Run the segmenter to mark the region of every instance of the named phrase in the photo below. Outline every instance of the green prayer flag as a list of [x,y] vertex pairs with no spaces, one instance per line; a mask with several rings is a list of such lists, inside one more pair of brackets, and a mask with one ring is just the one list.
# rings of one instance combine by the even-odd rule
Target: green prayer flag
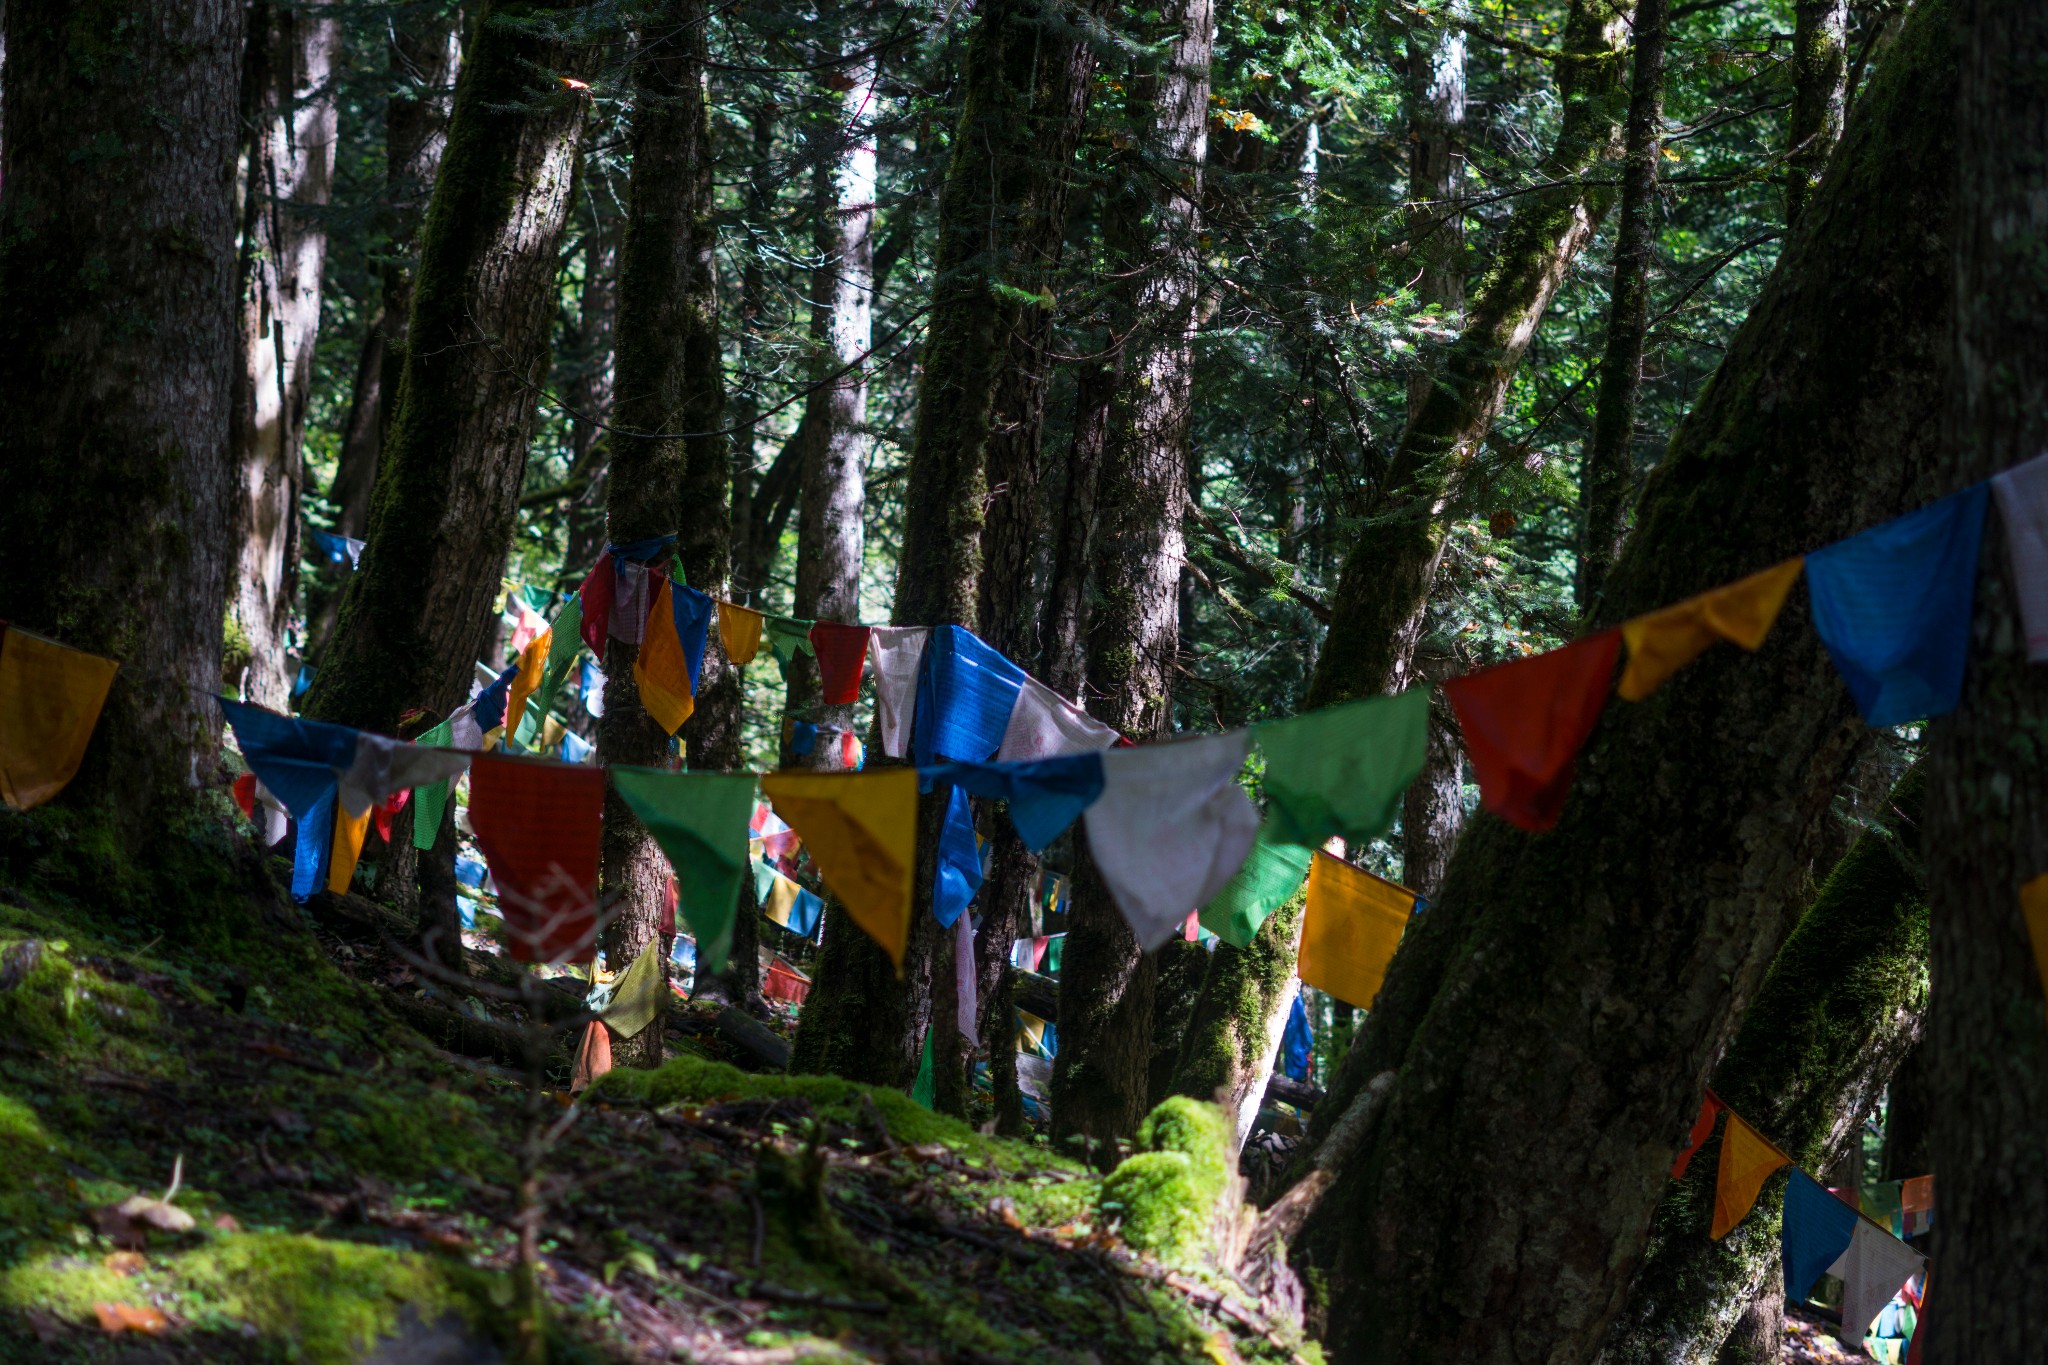
[[539,734],[583,645],[581,634],[582,611],[580,597],[571,595],[551,626],[552,633],[548,657],[540,684],[528,702],[527,714],[520,722],[518,738],[531,745],[531,736]]
[[1255,727],[1255,735],[1266,761],[1264,790],[1268,803],[1265,836],[1273,842],[1318,849],[1334,834],[1356,844],[1376,837],[1392,825],[1404,793],[1421,772],[1426,755],[1430,703],[1430,687],[1421,684],[1401,693],[1342,704]]
[[756,793],[753,774],[678,773],[646,767],[612,766],[609,770],[615,788],[664,851],[678,880],[678,905],[696,940],[699,971],[722,972],[727,964],[739,892],[749,864],[749,823]]
[[[413,835],[415,848],[422,851],[430,850],[434,847],[451,792],[450,781],[445,780],[414,789],[412,800],[414,815]],[[414,742],[424,746],[444,746],[452,741],[452,722],[444,721],[416,738]]]
[[764,643],[776,660],[786,682],[789,668],[798,654],[815,654],[808,634],[815,621],[771,616],[765,616],[763,631]]
[[910,1093],[910,1098],[916,1103],[928,1109],[935,1108],[935,1072],[933,1051],[932,1030],[927,1028],[919,1069]]
[[1301,888],[1315,853],[1312,848],[1270,841],[1264,828],[1236,875],[1200,910],[1200,925],[1237,949],[1248,948],[1263,921]]
[[653,1022],[660,1008],[662,992],[667,989],[660,936],[655,936],[614,984],[609,1001],[602,1011],[603,1020],[624,1039],[635,1036]]
[[777,870],[764,859],[752,861],[756,904],[765,907],[778,875]]

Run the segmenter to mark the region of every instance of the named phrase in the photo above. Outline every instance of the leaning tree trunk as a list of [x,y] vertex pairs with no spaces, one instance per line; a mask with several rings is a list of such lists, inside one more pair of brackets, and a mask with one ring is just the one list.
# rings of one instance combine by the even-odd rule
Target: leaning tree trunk
[[1489,275],[1468,310],[1465,329],[1449,349],[1425,400],[1408,422],[1378,490],[1377,510],[1392,517],[1361,536],[1346,558],[1331,605],[1332,619],[1307,699],[1313,707],[1403,687],[1442,543],[1444,511],[1461,464],[1478,453],[1552,296],[1610,204],[1612,195],[1595,172],[1621,132],[1625,102],[1619,77],[1619,54],[1633,0],[1573,0],[1555,75],[1564,110],[1555,144],[1536,170],[1544,186],[1518,197]]
[[[1070,8],[1049,24],[1035,0],[992,0],[980,9],[965,61],[964,101],[939,202],[935,275],[905,494],[904,532],[892,618],[894,625],[976,624],[989,444],[1011,336],[1028,325],[1025,311],[1048,305],[1048,270],[1064,230],[1070,175],[1096,59],[1080,30],[1095,23],[1107,0]],[[835,907],[827,908],[824,946],[793,1050],[792,1068],[901,1087],[912,1083],[930,1015],[934,962],[943,938],[928,909],[940,805],[928,797],[921,810],[917,890],[903,977],[898,978],[888,956]]]
[[[1739,1003],[1752,992],[1795,909],[1831,798],[1868,735],[1796,598],[1758,654],[1717,648],[1642,703],[1614,702],[1579,760],[1575,793],[1555,831],[1532,837],[1486,817],[1465,833],[1438,902],[1410,929],[1369,1019],[1316,1115],[1318,1137],[1376,1074],[1399,1071],[1386,1111],[1306,1228],[1300,1258],[1327,1274],[1328,1347],[1340,1359],[1584,1362],[1597,1347],[1643,1251],[1669,1165]],[[1922,3],[1855,117],[1834,166],[1715,377],[1647,486],[1642,518],[1609,583],[1607,621],[1665,605],[1846,535],[1923,501],[1941,461],[1951,290],[1946,230],[1952,211],[1954,61],[1941,3]]]
[[[2014,603],[2020,590],[2006,554],[2010,527],[1996,517],[1985,540],[1968,674],[1960,710],[1931,726],[1929,828],[1935,997],[1930,1024],[1935,1098],[1930,1140],[1941,1208],[1930,1287],[1931,1360],[2000,1365],[2040,1357],[2040,1277],[2048,1249],[2048,1035],[2044,1035],[2043,979],[2035,964],[2048,926],[2021,920],[2019,890],[2048,872],[2048,786],[2041,769],[2039,738],[2048,728],[2048,679],[2029,661]],[[1961,210],[1955,235],[1957,378],[1951,423],[1960,440],[1950,487],[2032,458],[2048,446],[2048,260],[2041,251],[2048,213],[2048,11],[2027,4],[1973,0],[1959,6],[1963,74],[1958,123]]]
[[203,695],[218,689],[234,508],[228,440],[235,339],[233,181],[244,8],[238,0],[81,6],[17,0],[5,5],[4,167],[0,169],[0,455],[8,491],[0,499],[0,602],[10,623],[123,661],[81,769],[59,804],[105,812],[130,848],[149,825],[187,810],[212,767],[218,714]]
[[[1920,833],[1924,793],[1923,774],[1916,768],[1893,794],[1891,809],[1863,834],[1829,877],[1777,956],[1710,1082],[1713,1091],[1809,1172],[1830,1170],[1858,1139],[1864,1117],[1874,1108],[1897,1066],[1919,1040],[1926,1008],[1928,919]],[[1657,1208],[1650,1243],[1600,1357],[1601,1365],[1712,1365],[1752,1305],[1770,1319],[1780,1305],[1770,1298],[1770,1271],[1779,1264],[1783,1180],[1770,1182],[1750,1216],[1721,1242],[1709,1239],[1719,1139],[1695,1155],[1683,1179],[1670,1185]]]
[[[1212,0],[1175,0],[1161,11],[1161,25],[1171,36],[1162,67],[1133,81],[1133,106],[1151,112],[1145,166],[1152,198],[1148,240],[1124,243],[1123,255],[1138,278],[1099,477],[1093,601],[1086,629],[1089,710],[1132,739],[1159,739],[1172,731],[1172,683],[1178,655],[1179,589],[1185,554],[1180,516],[1187,497],[1199,221],[1214,25]],[[1077,838],[1072,913],[1062,961],[1062,1013],[1052,1089],[1054,1135],[1105,1141],[1133,1133],[1145,1107],[1156,963],[1143,953],[1090,856],[1085,831]]]
[[260,0],[250,7],[243,94],[246,142],[240,276],[240,338],[229,440],[238,478],[236,549],[230,616],[247,640],[250,658],[241,697],[276,710],[287,710],[293,676],[285,658],[296,575],[302,447],[320,317],[327,234],[320,212],[331,196],[337,116],[333,66],[340,44],[340,20],[326,14]]
[[1625,533],[1629,498],[1634,480],[1634,438],[1649,320],[1651,266],[1657,238],[1657,195],[1662,137],[1664,67],[1669,15],[1669,0],[1638,0],[1635,13],[1633,73],[1625,130],[1620,211],[1612,257],[1609,308],[1591,441],[1582,460],[1576,602],[1581,618],[1596,615],[1599,596]]
[[539,388],[547,376],[558,241],[569,202],[584,97],[552,76],[575,57],[548,21],[569,8],[568,0],[485,0],[455,98],[447,144],[425,229],[397,403],[377,480],[366,548],[345,593],[336,635],[305,703],[308,713],[390,734],[410,707],[447,715],[467,696],[481,624],[489,616],[513,528]]
[[[685,435],[716,427],[720,404],[703,393],[705,382],[722,394],[721,376],[702,372],[705,327],[715,356],[717,319],[705,316],[706,292],[696,275],[708,266],[714,233],[704,213],[711,172],[709,125],[703,90],[707,12],[699,0],[674,0],[654,16],[635,53],[632,170],[620,272],[615,338],[616,392],[606,504],[608,537],[614,545],[677,533],[676,582],[722,592],[724,565],[707,562],[705,512],[692,503],[692,466],[706,437]],[[616,970],[660,946],[660,917],[668,870],[667,859],[625,802],[607,790],[601,878],[617,914],[607,934],[607,957]],[[613,636],[607,644],[605,709],[598,728],[599,762],[665,766],[671,739],[641,703],[633,671],[640,646]],[[626,1065],[653,1066],[663,1058],[663,1024],[660,1010],[651,1026],[615,1047],[614,1058]],[[712,700],[714,652],[707,650],[697,689],[706,705]],[[681,522],[689,523],[691,546],[683,548]]]
[[1173,1080],[1174,1092],[1205,1100],[1215,1099],[1234,1120],[1235,1152],[1248,1139],[1281,1045],[1287,1019],[1301,987],[1295,976],[1306,896],[1299,893],[1266,917],[1247,949],[1220,942],[1213,948]]
[[1792,56],[1794,95],[1789,121],[1789,153],[1787,159],[1786,222],[1796,222],[1818,184],[1842,131],[1848,92],[1847,50],[1848,0],[1796,0]]

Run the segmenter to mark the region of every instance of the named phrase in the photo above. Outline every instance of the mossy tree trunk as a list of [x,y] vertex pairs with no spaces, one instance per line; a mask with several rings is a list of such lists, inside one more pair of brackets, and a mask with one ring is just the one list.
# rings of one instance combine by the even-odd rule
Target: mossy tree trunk
[[249,8],[243,87],[243,203],[239,281],[239,341],[230,436],[237,474],[237,553],[229,612],[250,647],[241,696],[275,710],[288,710],[292,677],[285,653],[297,572],[302,447],[321,310],[327,235],[321,212],[331,195],[337,120],[334,61],[341,43],[340,21],[331,14],[260,0]]
[[1786,221],[1796,222],[1820,180],[1842,130],[1848,91],[1847,32],[1848,0],[1796,0],[1792,56],[1793,101],[1789,119],[1786,194]]
[[[2003,517],[1989,519],[1977,589],[1972,653],[1960,709],[1930,726],[1929,875],[1932,899],[1934,1000],[1930,1024],[1934,1102],[1929,1142],[1940,1202],[1928,1307],[1932,1359],[2002,1365],[2040,1356],[2040,1279],[2048,1254],[2048,1011],[2019,899],[2019,889],[2048,872],[2048,779],[2043,776],[2042,743],[2048,732],[2048,676],[2027,660]],[[2048,112],[2048,10],[2025,4],[1970,0],[1958,5],[1962,71],[1958,124],[1960,208],[1955,236],[1957,374],[1951,424],[1958,446],[1950,487],[2038,456],[2048,444]]]
[[1618,66],[1633,0],[1573,0],[1567,19],[1555,78],[1564,109],[1556,141],[1536,172],[1546,186],[1519,197],[1501,239],[1496,258],[1469,305],[1464,330],[1447,351],[1430,390],[1411,416],[1374,496],[1374,511],[1392,518],[1363,534],[1347,555],[1331,605],[1332,617],[1307,700],[1312,707],[1404,687],[1441,546],[1444,510],[1455,493],[1454,476],[1462,461],[1477,454],[1554,293],[1612,201],[1595,170],[1614,148],[1626,105]]
[[[1328,1346],[1339,1357],[1393,1361],[1588,1360],[1620,1305],[1720,1043],[1795,914],[1832,799],[1868,736],[1796,597],[1758,654],[1716,648],[1643,703],[1612,702],[1580,759],[1572,798],[1554,832],[1531,837],[1487,816],[1465,832],[1437,903],[1409,929],[1373,1010],[1315,1116],[1317,1138],[1375,1074],[1399,1073],[1384,1115],[1309,1222],[1297,1258],[1328,1276]],[[1925,500],[1942,461],[1951,285],[1949,256],[1955,67],[1942,4],[1922,3],[1854,116],[1841,152],[1718,372],[1648,483],[1639,524],[1611,577],[1601,624],[1682,599],[1894,515]]]
[[[1830,1170],[1851,1147],[1898,1065],[1920,1038],[1927,999],[1927,909],[1920,834],[1924,797],[1923,774],[1915,768],[1894,792],[1891,811],[1863,834],[1826,881],[1777,955],[1709,1084],[1719,1096],[1811,1173]],[[1707,1365],[1719,1358],[1748,1310],[1771,1292],[1770,1272],[1779,1262],[1783,1177],[1770,1181],[1750,1216],[1719,1243],[1709,1238],[1719,1139],[1696,1155],[1683,1179],[1670,1185],[1656,1211],[1650,1243],[1600,1357],[1602,1365]]]
[[[1409,144],[1407,239],[1410,265],[1419,272],[1414,288],[1419,301],[1438,309],[1444,327],[1454,331],[1463,309],[1465,290],[1465,237],[1461,199],[1466,109],[1466,35],[1460,23],[1468,14],[1464,0],[1454,0],[1438,14],[1415,14],[1405,41],[1408,65],[1407,109]],[[1411,413],[1421,405],[1433,382],[1426,370],[1410,380]],[[1313,161],[1305,161],[1305,186],[1314,186]],[[1320,149],[1311,144],[1310,158]]]
[[573,160],[586,100],[555,77],[573,68],[577,53],[552,25],[572,7],[568,3],[510,0],[480,8],[475,38],[456,91],[446,145],[424,231],[397,399],[376,483],[365,552],[346,589],[336,633],[304,708],[323,719],[392,734],[410,707],[445,716],[464,701],[513,529],[539,387],[548,373],[557,249],[574,179]]
[[[609,187],[592,190],[589,149],[595,138],[587,134],[582,199],[583,273],[570,340],[570,354],[556,362],[570,415],[570,474],[566,480],[568,532],[563,566],[565,577],[576,578],[587,572],[604,544],[610,421],[616,378],[615,330],[618,306],[619,270],[625,225]],[[602,125],[592,133],[609,136],[617,130]]]
[[132,847],[145,830],[187,811],[212,768],[219,713],[203,696],[221,685],[222,625],[234,545],[229,425],[235,340],[233,180],[244,8],[238,0],[65,4],[20,0],[5,7],[4,166],[0,171],[0,462],[0,600],[11,623],[123,661],[79,774],[56,803],[104,812]]
[[1219,1103],[1234,1126],[1235,1151],[1241,1150],[1250,1133],[1276,1060],[1290,1010],[1301,988],[1295,974],[1306,894],[1298,894],[1267,916],[1247,949],[1220,942],[1213,948],[1173,1081],[1176,1093]]
[[1445,694],[1439,689],[1432,693],[1424,768],[1403,796],[1401,837],[1402,857],[1401,882],[1426,900],[1434,900],[1465,824],[1464,787],[1464,753],[1461,734]]
[[[898,625],[977,624],[988,467],[1002,399],[1012,337],[1036,325],[1028,314],[1051,305],[1050,278],[1064,232],[1073,154],[1079,142],[1096,57],[1088,39],[1108,1],[1069,6],[1042,0],[993,0],[979,10],[964,62],[964,99],[938,204],[935,273],[905,492],[904,535],[891,620]],[[793,1048],[792,1068],[905,1088],[914,1079],[931,1013],[935,960],[944,939],[928,910],[941,805],[932,796],[923,802],[912,926],[903,976],[836,906],[828,906],[818,969]]]

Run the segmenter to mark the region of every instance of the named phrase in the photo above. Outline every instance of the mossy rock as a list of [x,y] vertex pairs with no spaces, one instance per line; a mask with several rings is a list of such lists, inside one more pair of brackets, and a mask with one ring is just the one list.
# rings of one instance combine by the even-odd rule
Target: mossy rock
[[1163,1102],[1142,1122],[1136,1139],[1141,1150],[1118,1165],[1103,1182],[1098,1198],[1098,1211],[1105,1220],[1117,1220],[1124,1242],[1165,1262],[1188,1262],[1205,1251],[1222,1202],[1230,1190],[1230,1123],[1217,1106],[1178,1095]]

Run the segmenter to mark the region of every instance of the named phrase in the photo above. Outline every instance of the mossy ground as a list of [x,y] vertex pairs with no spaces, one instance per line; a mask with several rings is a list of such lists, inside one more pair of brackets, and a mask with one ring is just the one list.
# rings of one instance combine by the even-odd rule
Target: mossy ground
[[[417,1323],[447,1323],[483,1347],[510,1342],[513,1189],[523,1087],[509,1071],[449,1056],[394,1022],[382,1000],[423,988],[374,935],[283,901],[270,868],[241,854],[228,873],[195,875],[178,907],[84,894],[104,850],[43,881],[0,847],[0,975],[35,942],[35,964],[0,992],[0,1361],[354,1361],[385,1335]],[[672,1032],[677,1057],[656,1073],[616,1073],[583,1103],[547,1168],[551,1205],[543,1236],[554,1360],[744,1359],[759,1364],[807,1359],[1135,1361],[1287,1357],[1289,1348],[1218,1311],[1214,1284],[1198,1291],[1135,1259],[1100,1227],[1097,1178],[1039,1146],[993,1139],[887,1091],[824,1078],[748,1075]],[[161,1195],[180,1156],[184,1182],[176,1201],[198,1225],[124,1254],[99,1212],[133,1194]],[[146,1341],[100,1329],[98,1304],[159,1310],[168,1330]],[[170,858],[210,867],[224,842],[201,830]]]

